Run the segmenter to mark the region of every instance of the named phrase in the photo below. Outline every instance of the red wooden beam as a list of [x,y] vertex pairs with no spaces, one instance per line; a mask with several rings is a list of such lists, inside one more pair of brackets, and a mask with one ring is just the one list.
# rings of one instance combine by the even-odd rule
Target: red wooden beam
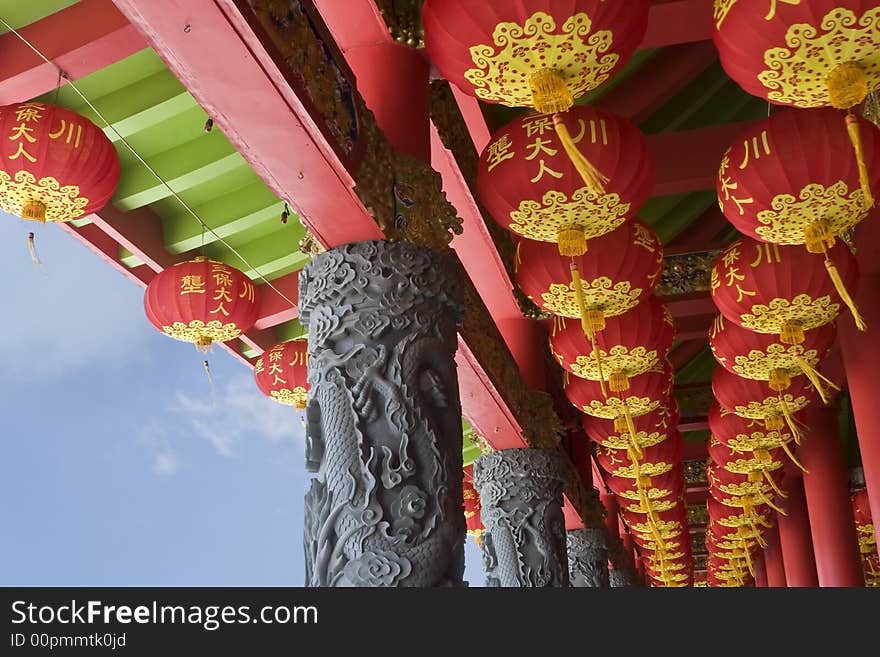
[[653,48],[711,39],[714,27],[712,3],[705,0],[656,0],[651,7],[647,31],[640,48]]
[[68,223],[57,223],[58,228],[72,236],[119,272],[144,289],[155,274],[151,269],[140,267],[133,269],[129,268],[119,260],[119,244],[109,235],[93,223],[78,227]]
[[707,417],[701,417],[683,418],[679,421],[678,427],[681,432],[700,431],[708,429],[708,421]]
[[[690,339],[686,339],[673,350],[669,356],[669,360],[675,370],[677,370],[684,366],[705,349],[707,345],[705,332],[700,338]],[[679,336],[677,332],[677,339],[684,339]]]
[[676,326],[676,339],[680,340],[689,345],[692,344],[697,345],[700,349],[706,346],[711,325],[717,314],[717,313],[700,314],[682,315],[676,318],[675,322]]
[[[664,248],[664,254],[683,253],[706,250],[707,246],[711,244],[716,235],[729,225],[726,219],[717,204],[713,203],[699,218],[694,221],[668,244]],[[725,245],[716,245],[720,248]]]
[[630,77],[621,83],[605,98],[597,104],[602,108],[624,117],[637,124],[645,120],[681,91],[700,73],[708,67],[718,55],[712,41],[700,41],[672,46],[646,63]]
[[[116,62],[146,47],[146,41],[141,35],[115,7],[111,0],[82,0],[19,30],[22,35],[66,73],[68,77],[75,80]],[[56,88],[58,84],[58,73],[54,67],[46,63],[13,33],[0,35],[0,105],[28,100]]]
[[669,309],[671,313],[676,320],[676,326],[679,326],[678,322],[679,318],[694,316],[713,316],[717,314],[717,310],[708,292],[701,292],[688,295],[684,295],[676,297],[660,297],[659,300],[663,302]]

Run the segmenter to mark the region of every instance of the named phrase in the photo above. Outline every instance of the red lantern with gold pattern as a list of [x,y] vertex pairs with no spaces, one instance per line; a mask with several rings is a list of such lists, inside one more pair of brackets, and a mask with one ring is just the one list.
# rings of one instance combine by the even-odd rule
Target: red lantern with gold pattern
[[[785,245],[805,244],[810,253],[822,253],[836,242],[834,238],[866,217],[870,208],[860,182],[859,166],[853,156],[846,127],[838,112],[830,109],[782,111],[751,125],[737,137],[722,159],[717,184],[719,204],[727,219],[741,232],[759,241]],[[856,119],[869,176],[870,198],[880,194],[880,129],[864,119]]]
[[85,117],[64,108],[40,102],[31,101],[0,107],[0,190],[0,210],[30,220],[64,222],[83,218],[103,207],[114,195],[120,176],[120,165],[116,150],[103,131]]
[[799,443],[800,434],[792,414],[817,400],[818,396],[816,392],[803,377],[796,377],[784,392],[778,392],[771,389],[768,383],[740,377],[727,371],[721,367],[717,367],[713,375],[712,388],[716,399],[721,406],[744,418],[763,420],[767,430],[779,430],[786,426]]
[[[731,244],[721,255],[712,270],[710,288],[713,301],[727,320],[758,333],[777,334],[784,344],[800,344],[805,340],[804,331],[833,322],[839,314],[843,302],[835,285],[827,274],[824,257],[795,246],[782,246],[758,242],[750,238],[743,238]],[[827,252],[835,264],[841,283],[840,288],[854,292],[858,276],[857,263],[845,243],[839,242]]]
[[764,504],[735,507],[722,504],[721,502],[710,496],[707,501],[709,515],[712,526],[718,525],[739,530],[740,527],[745,527],[755,533],[760,533],[762,528],[771,528],[772,509]]
[[[684,477],[682,464],[680,462],[667,473],[651,477],[651,486],[643,491],[649,500],[658,500],[665,499],[678,500],[684,492]],[[637,485],[637,480],[623,478],[612,475],[606,475],[604,479],[606,486],[620,498],[620,503],[624,505],[624,500],[641,501],[643,496]]]
[[258,315],[258,290],[251,280],[242,272],[232,266],[202,257],[174,265],[155,276],[147,287],[144,299],[146,315],[155,328],[173,338],[193,343],[204,352],[215,342],[226,342],[237,337],[254,325]]
[[589,328],[594,332],[602,331],[605,318],[619,315],[633,308],[651,293],[656,284],[662,269],[664,251],[656,234],[646,223],[634,218],[617,229],[594,240],[592,250],[583,256],[572,258],[561,257],[555,245],[524,239],[520,240],[517,250],[515,278],[523,292],[544,310],[555,315],[572,318],[584,318],[572,280],[571,262],[577,266]]
[[804,374],[827,404],[829,397],[825,386],[839,389],[835,383],[821,374],[817,369],[818,364],[829,352],[836,336],[836,325],[831,323],[804,332],[804,341],[796,345],[783,344],[777,335],[756,333],[725,320],[720,314],[714,321],[709,333],[709,344],[717,362],[730,372],[742,377],[769,382],[771,389],[782,391],[788,388],[792,377]]
[[710,494],[717,499],[721,500],[729,496],[750,496],[765,503],[765,498],[770,499],[777,495],[785,497],[777,492],[776,487],[784,490],[784,483],[785,479],[784,470],[778,470],[773,475],[774,485],[763,477],[756,477],[749,474],[732,472],[710,460],[706,468]]
[[466,475],[463,479],[463,492],[464,514],[467,530],[467,534],[474,537],[479,542],[484,531],[484,527],[482,523],[480,514],[481,508],[479,495],[474,486],[471,477]]
[[479,199],[497,222],[515,234],[536,241],[559,243],[559,254],[570,256],[584,255],[590,241],[617,228],[634,215],[650,195],[654,182],[654,166],[644,137],[636,127],[624,119],[590,106],[578,106],[561,116],[579,150],[606,179],[601,195],[591,193],[556,134],[550,116],[530,115],[517,119],[497,132],[481,155],[477,180]]
[[664,474],[672,470],[680,461],[682,457],[682,438],[677,429],[672,431],[666,439],[649,447],[642,447],[639,454],[632,449],[626,451],[599,447],[596,451],[597,462],[604,471],[617,477],[641,480],[643,486],[652,486],[652,476]]
[[443,77],[466,92],[486,102],[523,107],[534,107],[541,113],[561,112],[571,107],[574,99],[602,84],[627,62],[641,42],[647,26],[649,0],[628,0],[625,4],[600,0],[425,0],[422,13],[426,49]]
[[[636,443],[640,448],[649,447],[666,440],[672,430],[676,429],[679,418],[678,406],[673,397],[669,403],[650,413],[632,418],[636,432]],[[628,431],[618,431],[613,421],[584,414],[582,418],[582,427],[592,441],[600,448],[619,450],[627,450],[632,448],[632,441]]]
[[772,450],[781,448],[786,454],[797,466],[802,468],[793,453],[793,447],[790,445],[796,438],[785,425],[780,429],[768,430],[763,419],[744,418],[714,402],[710,409],[708,417],[709,428],[714,439],[734,453],[745,454],[762,450]]
[[577,376],[595,381],[607,379],[611,392],[622,392],[629,388],[629,378],[645,372],[666,356],[674,338],[674,326],[673,319],[667,308],[652,295],[633,309],[621,315],[606,318],[605,327],[595,338],[595,348],[590,340],[585,336],[580,323],[561,317],[555,318],[550,336],[551,352],[563,368]]
[[264,353],[255,363],[254,373],[257,386],[265,395],[282,404],[294,406],[294,408],[301,410],[306,408],[307,396],[310,387],[307,380],[308,346],[306,340],[295,340],[276,345]]

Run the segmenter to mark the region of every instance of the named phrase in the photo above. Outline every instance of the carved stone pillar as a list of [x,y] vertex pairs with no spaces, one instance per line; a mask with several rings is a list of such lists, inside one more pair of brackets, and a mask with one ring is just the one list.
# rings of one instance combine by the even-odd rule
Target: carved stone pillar
[[305,500],[306,583],[311,586],[459,586],[463,578],[465,523],[462,511],[461,410],[454,358],[462,313],[459,271],[447,256],[412,244],[369,241],[343,245],[316,256],[301,273],[299,293],[301,320],[308,331],[310,396],[307,409],[306,456],[308,470],[317,473]]
[[560,453],[552,450],[524,448],[497,451],[481,457],[474,462],[474,483],[480,495],[482,520],[490,539],[483,547],[490,552],[484,565],[492,585],[506,587],[567,587],[569,583],[562,495],[565,484],[564,461]]
[[638,586],[633,571],[627,567],[628,568],[617,568],[609,571],[609,584],[611,588],[624,587],[629,587]]
[[609,588],[607,529],[603,528],[586,528],[567,531],[567,548],[570,583],[572,587],[597,588]]

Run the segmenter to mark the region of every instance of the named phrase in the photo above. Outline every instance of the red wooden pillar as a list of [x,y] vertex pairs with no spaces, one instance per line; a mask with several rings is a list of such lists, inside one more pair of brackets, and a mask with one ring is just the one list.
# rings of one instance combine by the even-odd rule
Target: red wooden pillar
[[606,511],[605,523],[610,539],[620,538],[620,530],[619,507],[615,495],[612,493],[600,492],[600,499]]
[[[858,225],[856,236],[857,252],[856,256],[860,270],[860,278],[855,301],[869,328],[865,333],[856,329],[851,318],[844,311],[838,324],[848,389],[850,394],[870,507],[874,517],[880,517],[880,405],[877,394],[878,378],[880,371],[880,287],[880,228],[876,225],[880,219],[876,211]],[[875,523],[875,533],[880,544],[880,523]]]
[[833,405],[828,407],[814,406],[807,411],[806,423],[810,430],[799,450],[800,460],[808,472],[802,476],[805,493],[819,586],[832,587],[863,586],[858,543],[849,491],[848,474],[844,463],[838,432],[838,409]]
[[753,562],[755,573],[754,580],[755,578],[755,586],[764,588],[768,586],[767,574],[766,570],[764,553],[759,551],[753,558]]
[[768,587],[776,587],[783,588],[787,586],[785,569],[783,560],[778,529],[775,524],[773,527],[766,530],[764,536],[767,545],[764,549],[763,554]]
[[778,515],[778,529],[787,582],[787,587],[818,587],[818,582],[803,484],[800,477],[793,476],[786,480],[789,497],[785,501],[784,508],[788,516]]
[[389,142],[396,151],[409,154],[430,164],[429,86],[430,64],[423,52],[394,41],[356,46],[345,51],[345,57],[357,79],[357,88]]

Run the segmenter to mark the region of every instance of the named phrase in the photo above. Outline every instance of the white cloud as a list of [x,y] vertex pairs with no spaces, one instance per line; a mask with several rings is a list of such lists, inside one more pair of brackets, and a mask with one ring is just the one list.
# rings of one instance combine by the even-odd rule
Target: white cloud
[[[56,226],[43,226],[22,221],[0,212],[0,322],[3,328],[3,339],[0,343],[0,375],[29,383],[62,376],[92,363],[120,362],[133,353],[146,339],[151,329],[144,316],[141,289]],[[36,249],[44,265],[39,268],[31,262],[27,246],[28,231],[36,232]]]
[[236,455],[246,440],[253,438],[261,438],[277,445],[290,440],[302,445],[305,431],[302,422],[302,415],[291,408],[277,403],[264,396],[257,388],[250,374],[237,374],[224,381],[216,381],[216,393],[213,399],[209,396],[195,396],[185,392],[178,392],[173,410],[187,418],[194,433],[209,442],[218,454],[227,457]]
[[173,449],[168,438],[167,432],[160,426],[156,420],[150,420],[143,428],[141,432],[140,441],[152,458],[152,470],[157,474],[163,476],[169,476],[176,473],[179,465],[177,454]]

